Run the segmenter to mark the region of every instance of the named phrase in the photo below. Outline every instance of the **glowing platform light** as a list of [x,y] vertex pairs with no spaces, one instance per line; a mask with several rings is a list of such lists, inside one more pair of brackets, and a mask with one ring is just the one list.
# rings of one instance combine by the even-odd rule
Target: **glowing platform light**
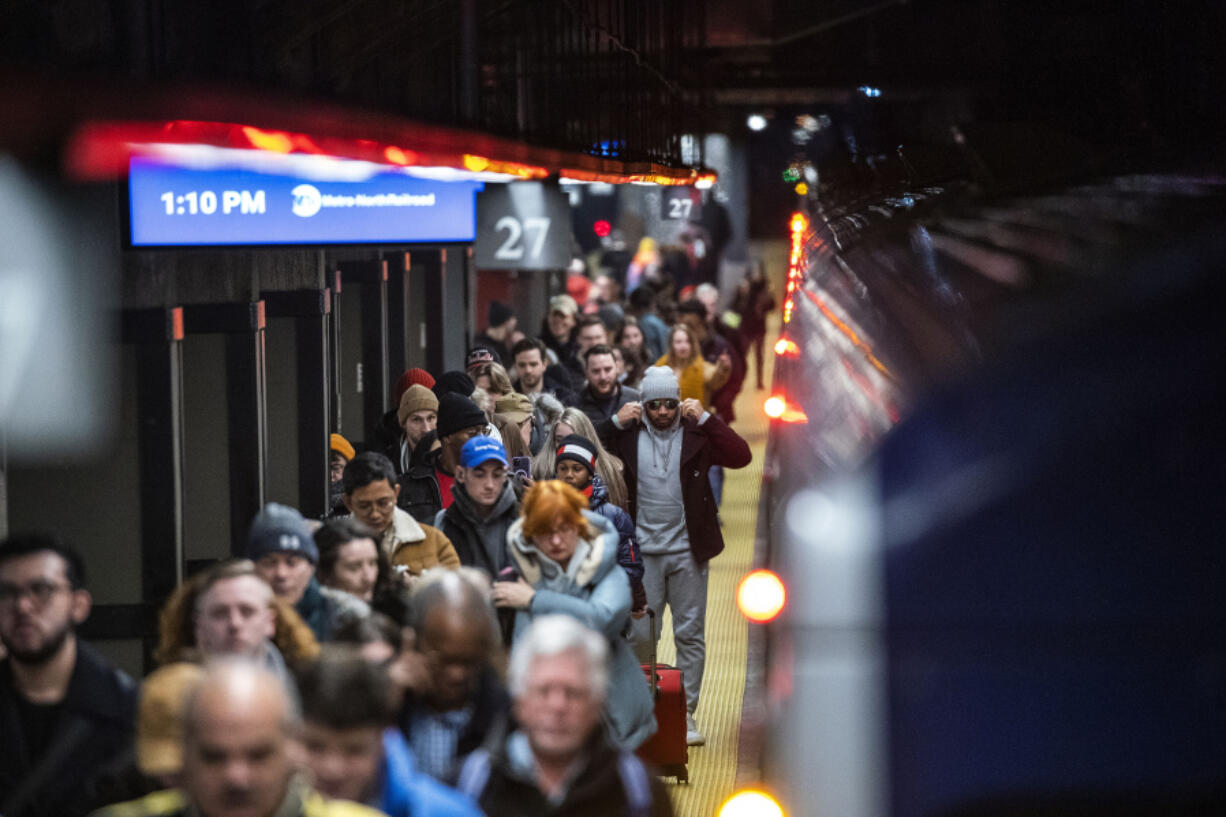
[[776,343],[774,347],[775,354],[780,357],[795,358],[799,356],[800,350],[796,343],[790,339],[781,337]]
[[796,405],[788,402],[782,394],[776,394],[764,400],[763,409],[764,413],[771,419],[791,424],[808,422],[808,418],[804,411]]
[[748,117],[746,125],[751,130],[757,132],[765,129],[768,123],[765,117],[759,114],[753,114]]
[[784,817],[785,813],[781,806],[775,799],[765,792],[758,790],[749,789],[736,793],[725,802],[718,813],[718,817]]
[[737,600],[738,608],[747,619],[756,623],[767,623],[776,618],[786,605],[786,589],[784,583],[773,571],[760,569],[747,574],[741,581],[737,590]]

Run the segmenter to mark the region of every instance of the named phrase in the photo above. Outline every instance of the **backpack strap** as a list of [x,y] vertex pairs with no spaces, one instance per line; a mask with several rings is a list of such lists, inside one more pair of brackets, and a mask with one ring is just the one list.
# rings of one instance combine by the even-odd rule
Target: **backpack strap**
[[650,817],[653,800],[649,776],[641,760],[632,753],[624,750],[619,752],[618,769],[629,808],[628,817]]
[[456,783],[456,789],[475,803],[478,802],[488,782],[491,769],[491,763],[489,751],[483,747],[475,750],[469,754],[462,767]]

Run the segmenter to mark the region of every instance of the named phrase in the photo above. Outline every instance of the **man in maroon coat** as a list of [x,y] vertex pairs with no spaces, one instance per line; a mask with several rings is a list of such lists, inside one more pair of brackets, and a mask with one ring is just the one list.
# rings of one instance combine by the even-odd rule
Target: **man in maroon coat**
[[[677,378],[669,367],[649,367],[640,385],[641,403],[629,411],[629,420],[619,417],[612,448],[624,462],[629,499],[627,510],[634,520],[645,567],[644,583],[648,605],[659,615],[666,603],[671,607],[678,666],[682,669],[687,703],[687,740],[692,746],[706,742],[693,717],[698,705],[705,661],[705,616],[709,560],[723,551],[724,543],[708,474],[712,464],[736,469],[748,465],[752,457],[748,444],[717,416],[705,411],[696,399],[680,400]],[[647,623],[640,620],[634,630],[640,653],[651,646]]]

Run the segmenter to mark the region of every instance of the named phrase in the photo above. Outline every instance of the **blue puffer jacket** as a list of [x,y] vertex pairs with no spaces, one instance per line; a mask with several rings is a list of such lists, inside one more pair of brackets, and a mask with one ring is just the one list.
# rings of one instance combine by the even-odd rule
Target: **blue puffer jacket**
[[412,752],[402,734],[397,729],[387,729],[383,735],[384,757],[382,773],[383,785],[377,801],[371,804],[390,817],[482,817],[482,811],[466,797],[416,769]]
[[620,748],[635,749],[656,731],[651,694],[639,662],[622,634],[628,625],[631,600],[626,572],[617,565],[618,535],[611,522],[598,514],[585,510],[584,516],[597,533],[590,539],[580,537],[577,547],[565,569],[537,549],[534,543],[523,535],[522,518],[514,523],[508,534],[508,548],[512,564],[535,591],[528,609],[516,612],[515,636],[519,637],[530,625],[533,617],[554,614],[569,615],[607,637],[610,647],[609,682],[604,716],[611,740]]
[[646,607],[646,596],[643,584],[644,566],[636,536],[635,524],[626,511],[608,501],[608,489],[598,475],[593,475],[589,509],[611,521],[619,535],[619,541],[617,561],[627,574],[630,581],[632,600],[632,610],[638,610]]

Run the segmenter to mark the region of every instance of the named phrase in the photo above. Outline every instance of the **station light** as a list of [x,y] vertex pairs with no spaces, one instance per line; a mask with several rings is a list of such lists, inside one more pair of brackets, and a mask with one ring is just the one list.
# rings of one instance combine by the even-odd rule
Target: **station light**
[[785,817],[785,813],[781,805],[769,794],[761,790],[749,789],[738,792],[731,797],[721,806],[718,817]]
[[783,394],[774,394],[765,400],[763,406],[763,412],[771,419],[791,424],[808,422],[807,416],[800,407],[788,401]]
[[795,358],[799,357],[800,350],[796,343],[790,339],[785,337],[781,337],[774,346],[774,351],[776,356],[788,358]]
[[764,130],[768,125],[766,118],[760,114],[751,114],[747,120],[747,125],[749,129],[756,132]]
[[751,571],[738,584],[737,595],[738,608],[747,619],[756,623],[768,623],[778,616],[786,604],[786,589],[782,580],[772,571],[765,569]]

